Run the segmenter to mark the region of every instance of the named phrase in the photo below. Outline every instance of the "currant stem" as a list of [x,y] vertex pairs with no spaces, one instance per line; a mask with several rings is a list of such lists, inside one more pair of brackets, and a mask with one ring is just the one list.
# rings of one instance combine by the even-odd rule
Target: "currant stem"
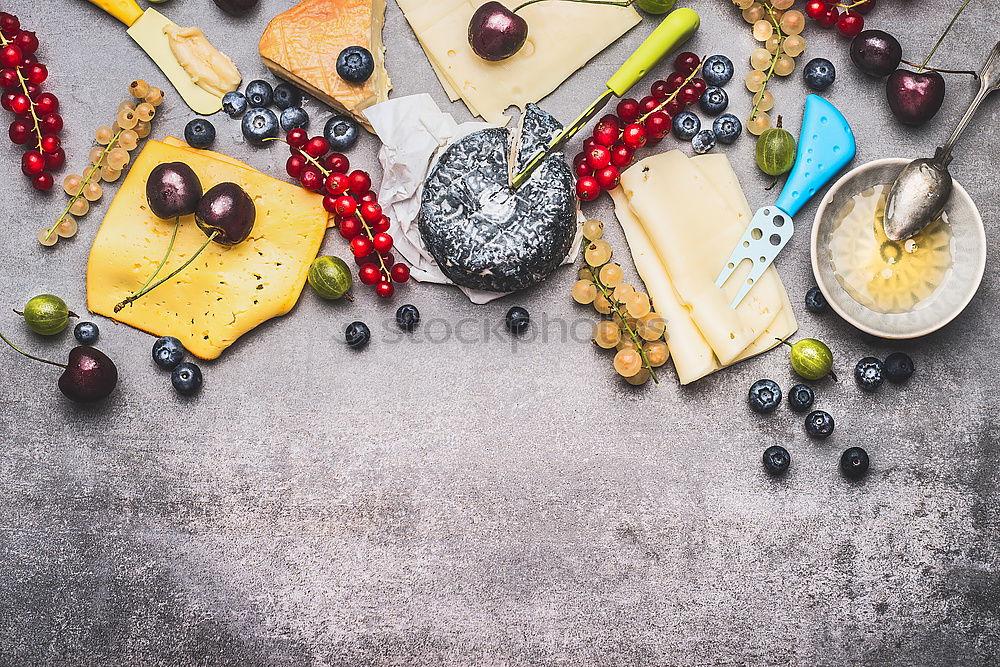
[[679,94],[682,88],[695,78],[702,67],[704,62],[704,57],[694,69],[685,79],[681,85],[659,104],[654,109],[639,117],[636,122],[640,124],[644,123],[647,118],[652,114],[660,111],[673,101]]
[[[623,7],[627,7],[633,4],[635,0],[623,0],[619,1],[611,0],[562,0],[566,1],[584,4],[605,5]],[[520,9],[546,0],[529,0],[510,11],[515,14],[520,10]]]
[[9,346],[17,352],[30,359],[66,369],[67,365],[52,361],[29,354],[20,349],[1,333],[0,334],[0,338]]
[[773,76],[777,60],[782,53],[783,43],[787,36],[782,33],[779,22],[774,15],[773,10],[770,5],[766,5],[772,23],[774,26],[779,38],[778,46],[772,57],[770,66],[760,91],[754,94],[755,101],[748,121],[753,121],[756,117],[759,107],[763,100],[763,95],[766,90],[768,84]]
[[[44,154],[42,150],[42,134],[40,126],[40,120],[35,111],[35,103],[28,91],[27,82],[22,73],[22,69],[23,65],[19,65],[14,68],[18,76],[22,91],[29,100],[30,104],[29,109],[33,120],[36,137],[36,147],[39,152]],[[13,42],[8,40],[0,33],[0,45],[7,46]]]
[[966,0],[953,17],[944,32],[937,41],[930,53],[925,59],[918,69],[918,72],[923,70],[926,66],[948,34],[971,0]]
[[115,306],[114,312],[118,313],[124,308],[162,284],[168,281],[180,273],[195,260],[216,237],[220,232],[217,230],[212,232],[200,248],[187,260],[179,267],[168,275],[152,285],[144,288],[123,300]]

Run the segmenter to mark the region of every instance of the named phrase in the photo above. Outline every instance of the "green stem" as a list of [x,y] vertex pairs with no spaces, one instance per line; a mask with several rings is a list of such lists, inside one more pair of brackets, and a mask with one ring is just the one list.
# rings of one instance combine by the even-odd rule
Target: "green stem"
[[623,312],[620,304],[614,296],[601,281],[599,277],[598,272],[596,269],[588,264],[586,265],[592,276],[594,283],[598,288],[606,299],[623,326],[628,333],[634,345],[639,353],[645,369],[647,369],[655,384],[659,384],[655,371],[649,361],[646,353],[643,347],[643,341],[633,329],[627,324],[627,312]]
[[925,65],[919,65],[905,60],[901,60],[901,63],[905,64],[911,67],[918,68],[945,74],[959,74],[970,75],[975,79],[979,79],[979,73],[971,70],[957,70],[937,68]]
[[944,32],[938,40],[929,55],[925,59],[918,70],[918,72],[924,69],[952,28],[971,0],[966,0],[956,13]]
[[[616,6],[621,7],[627,7],[633,4],[634,0],[623,0],[619,1],[611,0],[563,0],[566,1],[587,4]],[[546,0],[529,0],[512,10],[512,13],[516,13],[523,8]]]
[[170,241],[163,257],[153,273],[140,288],[137,292],[142,292],[156,277],[160,272],[164,266],[173,248],[179,227],[180,218],[179,215],[176,219]]
[[123,300],[115,306],[114,311],[116,314],[136,300],[147,294],[157,287],[168,281],[180,273],[195,260],[214,239],[219,233],[218,229],[210,235],[199,249],[186,261],[179,267],[167,276],[150,286],[144,288]]
[[678,96],[680,92],[689,82],[695,78],[701,69],[704,63],[704,58],[702,58],[698,65],[694,69],[685,79],[683,83],[677,89],[661,102],[655,108],[639,117],[636,122],[640,124],[644,123],[649,116],[664,109],[669,104]]
[[757,114],[760,105],[763,100],[763,96],[769,82],[773,76],[776,63],[783,51],[782,47],[786,36],[782,32],[780,28],[780,23],[776,18],[770,5],[767,5],[768,12],[779,38],[779,42],[778,47],[772,57],[769,69],[761,89],[754,95],[755,101],[750,115],[748,120],[753,121]]
[[30,359],[66,369],[67,365],[55,362],[35,356],[25,352],[12,343],[9,339],[0,332],[0,338],[9,346],[17,352]]

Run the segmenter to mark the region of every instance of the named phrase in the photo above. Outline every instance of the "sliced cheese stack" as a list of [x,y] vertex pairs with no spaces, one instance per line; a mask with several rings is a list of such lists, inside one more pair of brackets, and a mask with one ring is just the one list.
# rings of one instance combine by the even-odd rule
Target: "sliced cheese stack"
[[616,213],[624,231],[639,274],[653,300],[656,311],[667,321],[668,344],[681,384],[687,384],[727,366],[771,349],[796,331],[797,324],[781,280],[773,266],[768,270],[735,311],[729,305],[751,268],[742,265],[722,289],[714,286],[714,281],[751,217],[750,208],[727,157],[717,154],[688,158],[677,150],[640,161],[622,175],[621,187],[612,192]]
[[[640,22],[640,15],[633,8],[571,2],[543,2],[526,7],[519,14],[529,25],[527,41],[518,53],[504,61],[490,62],[478,57],[469,44],[468,33],[471,16],[486,0],[398,0],[398,4],[409,22],[442,85],[452,101],[462,98],[472,113],[494,124],[505,125],[508,119],[502,113],[512,104],[524,109],[525,104],[538,101],[553,91],[574,72]],[[522,5],[524,0],[504,0],[503,4],[512,8]]]
[[[308,269],[322,242],[328,221],[319,195],[261,173],[230,157],[191,148],[171,137],[164,142],[150,141],[135,160],[100,227],[91,250],[87,270],[88,309],[158,336],[176,336],[192,354],[205,359],[216,358],[239,337],[268,319],[287,313],[295,304],[304,285]],[[231,248],[212,243],[183,272],[116,314],[113,307],[138,288],[150,277],[168,247],[174,221],[159,220],[150,212],[145,193],[146,180],[154,167],[165,162],[185,162],[196,172],[205,191],[221,182],[233,182],[243,187],[255,202],[258,214],[251,236],[244,242]],[[166,276],[194,254],[207,238],[190,216],[182,217],[171,256],[159,275]]]

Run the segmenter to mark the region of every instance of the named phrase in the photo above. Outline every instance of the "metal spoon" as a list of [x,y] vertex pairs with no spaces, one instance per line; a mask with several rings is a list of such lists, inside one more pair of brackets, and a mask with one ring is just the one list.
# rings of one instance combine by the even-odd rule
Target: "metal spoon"
[[893,241],[901,241],[911,238],[940,217],[952,193],[953,181],[947,167],[952,159],[952,151],[959,138],[986,97],[1000,88],[1000,42],[994,48],[981,71],[979,92],[946,143],[937,149],[933,158],[923,158],[915,160],[905,166],[891,187],[887,200],[884,221],[885,234]]

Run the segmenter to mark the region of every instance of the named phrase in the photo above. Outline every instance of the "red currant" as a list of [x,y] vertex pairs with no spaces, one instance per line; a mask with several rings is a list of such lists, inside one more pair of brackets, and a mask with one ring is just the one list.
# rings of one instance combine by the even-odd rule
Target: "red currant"
[[346,195],[338,197],[335,205],[337,214],[343,217],[353,216],[355,214],[357,207],[355,200],[351,197]]
[[685,104],[676,98],[665,105],[663,111],[672,117],[674,117],[682,111],[683,111]]
[[0,12],[0,32],[2,32],[9,37],[13,37],[20,29],[20,24],[17,17],[5,12]]
[[332,214],[336,214],[336,210],[335,205],[336,201],[336,197],[328,194],[323,197],[322,202],[323,207],[328,213]]
[[840,15],[837,21],[836,27],[839,33],[846,37],[852,38],[858,35],[864,29],[864,18],[858,13],[849,9],[848,11]]
[[286,173],[291,177],[297,179],[301,176],[302,171],[306,164],[306,160],[301,156],[290,156],[286,162]]
[[373,245],[375,250],[380,253],[386,253],[390,251],[393,245],[393,238],[388,234],[384,233],[374,234],[372,239]]
[[42,191],[48,191],[53,187],[54,181],[53,176],[49,173],[44,171],[35,175],[32,179],[32,187],[37,190]]
[[367,223],[372,224],[379,220],[382,216],[382,207],[376,202],[365,202],[360,207],[360,214],[362,219]]
[[287,133],[286,138],[287,143],[292,147],[297,148],[303,148],[309,140],[307,132],[301,128],[294,128]]
[[31,83],[37,85],[44,83],[48,76],[48,69],[43,65],[37,63],[27,67],[26,79]]
[[640,107],[643,113],[643,114],[647,114],[657,109],[660,103],[661,102],[651,95],[643,98],[640,102]]
[[816,19],[819,26],[823,28],[831,28],[836,24],[840,15],[839,9],[835,6],[829,5],[824,8],[824,13]]
[[587,153],[594,148],[599,145],[592,136],[584,140],[583,145],[583,152]]
[[383,263],[391,266],[394,262],[394,257],[390,251],[385,253],[380,253]]
[[9,129],[9,138],[14,144],[21,145],[27,143],[32,134],[32,128],[30,124],[23,119],[18,118],[11,123]]
[[23,63],[23,54],[20,48],[12,44],[9,44],[0,49],[0,66],[7,67],[20,67]]
[[323,178],[321,172],[314,166],[308,165],[303,168],[299,178],[301,185],[306,189],[315,192],[320,190],[323,185]]
[[314,158],[318,158],[324,155],[329,149],[329,144],[325,138],[317,136],[310,139],[309,140],[302,149],[306,153]]
[[62,130],[64,125],[62,117],[56,113],[50,113],[44,115],[41,119],[41,126],[44,131],[51,133],[58,133]]
[[13,92],[4,92],[0,97],[0,107],[11,111],[14,98],[16,98],[17,94]]
[[379,282],[382,278],[381,272],[375,264],[368,262],[360,266],[359,273],[359,277],[362,283],[366,285],[373,285]]
[[634,151],[635,150],[624,144],[617,144],[612,148],[611,159],[613,165],[621,169],[630,165],[634,158]]
[[382,215],[379,219],[372,224],[372,232],[377,233],[387,232],[390,227],[390,220],[386,215]]
[[638,101],[632,98],[621,99],[616,108],[616,111],[619,118],[625,123],[630,123],[637,119],[640,114],[639,104]]
[[650,137],[658,140],[664,138],[670,133],[672,120],[670,116],[661,110],[650,115],[646,120],[644,125]]
[[358,194],[362,194],[368,191],[371,187],[371,180],[368,174],[361,170],[354,170],[348,175],[349,183],[349,190],[354,193]]
[[25,175],[32,176],[41,172],[44,168],[44,158],[40,152],[32,150],[24,153],[22,157],[22,171]]
[[376,193],[370,190],[365,192],[359,197],[357,199],[359,203],[368,203],[377,202],[378,198]]
[[599,186],[604,190],[611,190],[618,186],[621,174],[619,169],[614,166],[609,166],[596,172],[595,178]]
[[697,90],[699,94],[703,94],[707,88],[707,84],[705,80],[699,77],[700,78],[694,78],[688,83]]
[[607,167],[610,163],[610,150],[604,145],[597,145],[587,153],[587,164],[591,170],[598,170]]
[[66,157],[64,149],[60,148],[53,153],[44,155],[46,169],[53,170],[59,170],[65,163]]
[[11,102],[11,110],[16,114],[21,115],[29,113],[31,106],[31,102],[27,95],[21,93],[15,95]]
[[402,263],[396,263],[390,267],[390,275],[393,281],[399,283],[404,283],[408,281],[410,277],[410,270],[408,266]]
[[372,241],[365,236],[356,236],[350,243],[352,254],[356,257],[365,257],[372,253]]
[[40,145],[42,152],[46,154],[54,153],[55,151],[60,149],[61,141],[57,135],[48,134],[43,136]]
[[322,162],[324,167],[329,171],[346,174],[350,167],[349,159],[341,153],[334,152],[327,155]]
[[582,160],[574,163],[574,173],[578,179],[593,175],[593,169],[590,167],[584,154],[579,154],[584,157]]
[[345,174],[338,172],[333,172],[326,178],[325,187],[328,193],[332,195],[342,195],[347,191],[348,185],[348,179]]
[[362,230],[361,222],[356,217],[340,218],[337,227],[342,237],[348,240],[352,240],[360,234]]
[[382,298],[391,298],[394,293],[394,287],[392,283],[387,281],[382,281],[377,284],[375,288],[376,295]]
[[659,101],[661,102],[666,100],[671,92],[673,92],[666,81],[662,80],[658,80],[653,83],[651,87],[651,95]]
[[678,95],[678,99],[685,104],[692,104],[698,101],[702,95],[694,86],[689,83],[682,88],[681,89]]
[[54,94],[45,92],[39,95],[35,99],[35,105],[37,113],[41,115],[44,115],[57,112],[59,108],[59,103],[58,99]]
[[823,0],[810,0],[806,3],[804,11],[806,15],[813,19],[817,20],[826,13],[826,2]]
[[578,180],[576,186],[576,193],[579,199],[586,202],[595,200],[600,194],[601,190],[600,186],[595,177],[585,177]]
[[0,70],[0,88],[7,90],[13,90],[19,85],[20,81],[17,75],[17,70],[10,68]]
[[30,31],[20,31],[13,38],[13,44],[20,48],[25,57],[32,55],[37,51],[39,44],[36,34]]
[[674,63],[676,71],[684,75],[687,75],[694,71],[696,67],[700,64],[700,58],[695,54],[691,52],[682,52],[676,56]]
[[670,93],[680,89],[686,82],[686,75],[679,72],[674,72],[665,80]]
[[632,148],[638,148],[644,146],[647,141],[647,136],[644,126],[634,123],[629,125],[624,129],[623,136],[623,140],[626,145]]
[[620,128],[617,117],[610,115],[605,115],[597,124],[594,129],[593,136],[595,142],[604,146],[609,146],[614,144],[617,140],[620,134]]

